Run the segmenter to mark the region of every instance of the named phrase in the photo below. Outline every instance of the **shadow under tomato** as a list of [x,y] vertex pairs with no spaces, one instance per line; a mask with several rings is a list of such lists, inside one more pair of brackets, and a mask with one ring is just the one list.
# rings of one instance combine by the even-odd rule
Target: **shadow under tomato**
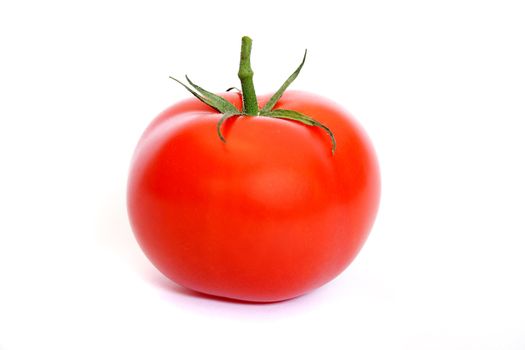
[[282,303],[296,298],[277,301],[270,301],[266,302],[262,301],[250,301],[230,298],[226,297],[218,296],[196,291],[186,288],[175,283],[162,276],[160,276],[151,282],[155,285],[165,291],[179,295],[196,299],[207,300],[224,303],[247,305],[274,305]]

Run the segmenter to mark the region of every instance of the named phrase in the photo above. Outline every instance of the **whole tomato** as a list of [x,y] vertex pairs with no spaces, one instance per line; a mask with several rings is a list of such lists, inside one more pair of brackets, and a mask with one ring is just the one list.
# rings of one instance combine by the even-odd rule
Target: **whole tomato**
[[243,89],[242,93],[211,94],[188,80],[194,90],[185,85],[198,98],[181,101],[160,114],[144,132],[135,151],[131,166],[128,187],[128,211],[133,231],[144,253],[161,272],[176,283],[193,290],[217,296],[259,302],[279,301],[301,295],[330,281],[345,269],[355,257],[367,238],[378,208],[380,192],[380,179],[377,161],[370,140],[352,116],[329,100],[310,93],[284,91],[301,69],[301,65],[274,96],[255,97],[249,63],[251,40],[244,36],[239,75]]

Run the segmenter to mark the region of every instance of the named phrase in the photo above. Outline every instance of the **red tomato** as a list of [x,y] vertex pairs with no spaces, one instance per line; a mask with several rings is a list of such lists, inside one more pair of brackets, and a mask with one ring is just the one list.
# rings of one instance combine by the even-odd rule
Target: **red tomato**
[[[295,110],[311,117],[329,127],[337,139],[337,150],[332,156],[330,138],[322,129],[292,121],[259,116],[239,116],[228,119],[222,127],[226,143],[221,142],[217,134],[217,123],[222,115],[196,99],[184,100],[165,111],[150,124],[139,142],[132,161],[128,186],[128,209],[133,231],[145,254],[158,269],[171,280],[192,290],[223,297],[260,302],[278,301],[299,296],[330,281],[344,270],[355,257],[365,241],[373,223],[378,207],[380,191],[380,177],[374,150],[364,131],[348,113],[328,100],[312,94],[294,91],[284,93],[275,108]],[[237,93],[222,95],[238,108],[242,108],[242,100]],[[259,106],[263,106],[270,96],[258,98]]]

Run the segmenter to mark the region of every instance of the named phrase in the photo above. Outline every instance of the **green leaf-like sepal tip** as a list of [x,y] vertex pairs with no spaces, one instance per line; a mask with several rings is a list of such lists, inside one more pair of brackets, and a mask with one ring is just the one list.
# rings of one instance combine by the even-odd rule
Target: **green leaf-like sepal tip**
[[283,84],[279,89],[269,100],[261,110],[259,114],[264,114],[272,110],[285,91],[298,76],[305,62],[306,57],[307,53],[306,49],[302,61],[299,66],[290,76]]
[[239,113],[239,110],[231,103],[227,100],[222,97],[205,90],[192,82],[186,74],[186,78],[189,84],[204,96],[210,100],[214,105],[218,106],[221,113],[232,112]]
[[336,148],[336,141],[333,133],[328,127],[314,119],[308,116],[296,111],[292,110],[276,109],[268,112],[261,116],[283,119],[291,120],[300,122],[306,125],[319,127],[326,131],[329,136],[331,140],[332,146],[331,150],[334,155]]
[[186,76],[188,82],[195,90],[192,89],[188,86],[182,82],[175,78],[170,76],[170,78],[174,80],[183,86],[191,93],[201,101],[221,113],[225,113],[227,112],[240,114],[241,112],[231,103],[222,97],[212,93],[206,90],[195,84]]
[[221,141],[225,143],[226,141],[222,133],[221,128],[223,123],[228,119],[232,117],[236,116],[240,114],[240,112],[227,112],[223,114],[223,115],[220,119],[217,124],[217,132],[219,137]]
[[[332,154],[334,154],[336,149],[336,142],[334,134],[327,126],[308,116],[296,111],[280,109],[273,109],[286,90],[298,76],[305,62],[307,51],[306,49],[302,61],[298,67],[260,110],[258,106],[253,83],[253,72],[250,65],[251,43],[251,39],[246,36],[242,38],[241,59],[239,71],[238,75],[241,81],[243,102],[243,110],[241,111],[234,106],[231,102],[220,96],[212,93],[195,84],[186,75],[186,79],[190,86],[170,76],[170,78],[174,80],[180,84],[202,102],[223,114],[217,124],[217,132],[221,141],[226,142],[221,130],[223,123],[229,118],[240,115],[254,117],[259,116],[290,120],[300,122],[306,125],[311,126],[319,127],[326,131],[331,140],[332,146]],[[226,91],[232,90],[237,88],[231,88]]]

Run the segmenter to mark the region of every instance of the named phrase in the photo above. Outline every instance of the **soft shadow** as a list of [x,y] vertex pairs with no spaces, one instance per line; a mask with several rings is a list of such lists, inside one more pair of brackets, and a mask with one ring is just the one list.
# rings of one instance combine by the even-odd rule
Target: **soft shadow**
[[160,277],[152,279],[149,281],[164,291],[180,295],[191,298],[206,300],[222,303],[245,305],[263,306],[268,305],[274,305],[283,303],[288,302],[297,298],[294,298],[276,301],[270,301],[266,302],[262,301],[252,301],[242,300],[236,299],[213,295],[188,289],[173,282],[169,280],[163,276],[158,276]]
[[190,290],[175,283],[159,273],[154,277],[150,278],[148,282],[156,288],[160,293],[162,298],[171,304],[188,310],[192,312],[197,312],[207,316],[214,316],[253,321],[272,322],[280,318],[287,318],[303,314],[319,303],[321,295],[316,291],[311,292],[305,295],[281,301],[269,302],[256,302],[234,299],[212,295]]

